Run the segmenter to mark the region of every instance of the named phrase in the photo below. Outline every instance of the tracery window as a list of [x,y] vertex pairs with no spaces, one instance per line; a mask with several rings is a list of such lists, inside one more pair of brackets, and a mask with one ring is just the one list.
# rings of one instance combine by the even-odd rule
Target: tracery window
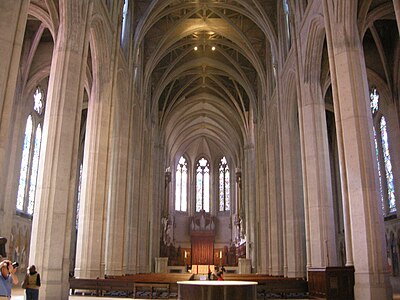
[[219,165],[219,211],[229,211],[230,209],[230,172],[229,167],[227,161],[225,157],[223,157],[220,162]]
[[[396,213],[396,202],[391,158],[389,148],[389,139],[387,131],[387,123],[385,117],[376,113],[379,111],[379,94],[376,88],[372,88],[370,94],[370,103],[371,111],[375,118],[378,118],[379,134],[377,134],[375,126],[374,127],[374,138],[377,161],[378,173],[382,206],[383,211],[385,215]],[[384,172],[385,177],[381,176]],[[380,143],[378,142],[378,138],[380,139]],[[384,197],[386,193],[387,197]]]
[[183,211],[183,212],[187,211],[187,195],[188,171],[186,159],[182,156],[179,161],[176,168],[175,183],[175,210],[178,211]]
[[196,212],[203,210],[209,213],[210,209],[210,172],[209,163],[204,157],[198,160],[196,171]]
[[22,154],[18,189],[17,194],[16,208],[18,212],[24,213],[28,215],[33,215],[38,171],[40,150],[42,135],[42,127],[44,107],[44,94],[41,88],[37,87],[33,96],[33,112],[27,117]]

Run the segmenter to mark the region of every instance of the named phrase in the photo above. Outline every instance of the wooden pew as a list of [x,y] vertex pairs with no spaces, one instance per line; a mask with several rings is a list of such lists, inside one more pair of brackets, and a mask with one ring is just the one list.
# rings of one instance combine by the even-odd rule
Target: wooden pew
[[73,296],[75,294],[75,290],[80,290],[87,291],[91,293],[95,293],[98,296],[100,296],[101,292],[99,288],[98,281],[98,279],[84,279],[70,278],[69,281],[70,285],[71,293]]
[[137,292],[142,291],[149,291],[152,297],[154,292],[163,291],[169,294],[173,292],[177,294],[178,289],[177,284],[178,281],[182,281],[191,280],[194,275],[190,274],[174,273],[148,273],[144,274],[136,274],[120,276],[109,276],[104,279],[92,279],[70,278],[70,287],[72,296],[75,292],[75,290],[81,290],[96,294],[97,296],[101,296],[108,292],[126,292],[130,296],[136,296]]
[[136,291],[142,289],[166,289],[169,293],[173,292],[174,293],[178,293],[178,288],[177,281],[183,281],[192,280],[195,275],[188,273],[143,273],[141,274],[135,274],[120,276],[114,276],[113,279],[126,280],[131,281],[135,283],[134,295],[136,295]]
[[224,274],[224,280],[254,281],[258,282],[258,290],[262,289],[264,293],[269,293],[278,294],[282,296],[286,296],[288,294],[295,293],[308,294],[308,285],[307,281],[301,278],[289,278],[278,276],[272,276],[264,274]]

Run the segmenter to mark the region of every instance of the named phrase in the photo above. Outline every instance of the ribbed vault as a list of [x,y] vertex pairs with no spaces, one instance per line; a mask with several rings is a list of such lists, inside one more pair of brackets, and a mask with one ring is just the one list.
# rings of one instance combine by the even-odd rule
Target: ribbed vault
[[270,20],[271,8],[275,7],[274,1],[261,1],[225,0],[221,1],[205,0],[158,1],[136,1],[137,25],[135,35],[135,56],[139,62],[143,62],[143,75],[142,87],[146,103],[152,118],[156,120],[170,156],[184,152],[187,147],[198,139],[205,139],[210,143],[216,144],[222,153],[229,153],[236,162],[239,158],[241,149],[248,141],[244,138],[251,136],[249,129],[257,114],[258,102],[264,99],[267,92],[270,71],[266,66],[271,66],[272,57],[276,52],[276,33],[273,29],[274,22]]

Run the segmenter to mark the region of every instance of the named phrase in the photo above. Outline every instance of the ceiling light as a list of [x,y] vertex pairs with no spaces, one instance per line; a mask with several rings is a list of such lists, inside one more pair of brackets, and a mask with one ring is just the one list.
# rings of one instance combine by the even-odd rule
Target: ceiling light
[[196,45],[194,48],[194,51],[197,51],[198,49],[198,47]]
[[215,51],[216,47],[214,46],[212,46],[211,50],[214,51]]

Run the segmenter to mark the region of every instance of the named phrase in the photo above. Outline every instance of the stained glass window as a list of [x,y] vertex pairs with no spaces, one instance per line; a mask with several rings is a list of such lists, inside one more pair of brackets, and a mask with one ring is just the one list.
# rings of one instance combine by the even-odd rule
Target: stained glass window
[[17,197],[17,202],[16,207],[18,211],[23,211],[24,207],[25,193],[27,184],[28,176],[29,159],[30,153],[32,134],[32,126],[33,128],[32,119],[32,115],[28,115],[25,131],[25,135],[23,147],[21,164],[19,182]]
[[124,42],[124,40],[126,28],[127,19],[128,9],[128,5],[129,1],[128,0],[124,0],[122,16],[122,21],[121,38],[121,46]]
[[377,162],[378,174],[379,182],[380,194],[382,210],[383,212],[385,211],[384,204],[383,192],[382,181],[381,171],[380,167],[379,152],[378,142],[377,140],[375,127],[373,127],[374,137],[375,150]]
[[205,210],[206,212],[210,212],[209,197],[209,192],[210,186],[209,188],[210,173],[209,164],[207,160],[203,157],[198,161],[196,171],[196,212],[199,212],[201,210]]
[[379,108],[379,95],[376,88],[372,88],[370,94],[370,103],[371,111],[373,114],[377,112]]
[[226,158],[224,157],[223,157],[219,165],[219,210],[222,211],[229,211],[230,209],[230,173]]
[[31,176],[30,180],[29,195],[28,202],[27,213],[31,215],[33,214],[35,199],[36,186],[37,182],[38,169],[39,161],[39,157],[41,142],[42,132],[40,124],[38,124],[36,131],[34,149],[32,163]]
[[290,14],[290,12],[288,0],[283,0],[282,4],[283,4],[284,17],[286,33],[286,36],[289,47],[290,49],[291,43],[291,37],[290,22],[289,18]]
[[186,159],[182,156],[179,161],[177,165],[176,172],[175,185],[176,183],[175,194],[175,210],[180,211],[186,211],[187,209],[187,164]]
[[389,151],[389,144],[387,132],[387,125],[386,121],[384,117],[382,117],[380,122],[381,138],[384,162],[386,177],[387,191],[388,195],[389,213],[393,213],[396,212],[395,192],[394,189],[394,182],[392,170],[392,166],[391,159]]

